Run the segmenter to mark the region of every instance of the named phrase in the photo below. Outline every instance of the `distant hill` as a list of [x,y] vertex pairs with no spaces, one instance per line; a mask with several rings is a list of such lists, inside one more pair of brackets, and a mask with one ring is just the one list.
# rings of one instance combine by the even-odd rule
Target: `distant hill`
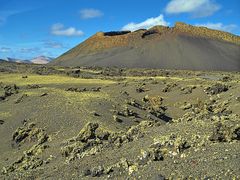
[[49,57],[45,56],[40,56],[35,58],[34,58],[30,60],[24,60],[15,58],[11,58],[9,57],[5,59],[0,59],[2,60],[10,62],[22,63],[26,63],[41,64],[46,64],[53,60],[54,58]]
[[6,60],[6,61],[11,62],[24,63],[32,63],[28,60],[25,60],[13,58],[8,57]]
[[35,64],[46,64],[53,60],[53,58],[44,56],[40,56],[35,58],[34,58],[31,60],[30,61]]
[[99,32],[94,35],[82,43],[60,56],[50,63],[51,65],[74,66],[90,66],[113,67],[146,68],[182,69],[197,70],[215,70],[238,71],[240,70],[240,37],[226,32],[209,29],[205,27],[197,27],[178,22],[174,27],[156,26],[147,30],[145,29],[141,29],[133,32],[127,31]]

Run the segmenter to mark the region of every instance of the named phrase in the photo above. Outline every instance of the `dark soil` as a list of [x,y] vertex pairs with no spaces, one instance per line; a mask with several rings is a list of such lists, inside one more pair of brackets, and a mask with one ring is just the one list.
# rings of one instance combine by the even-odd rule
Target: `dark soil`
[[240,104],[239,100],[240,76],[239,72],[214,72],[136,69],[70,67],[66,68],[0,62],[1,71],[0,78],[0,167],[1,171],[0,179],[151,179],[239,179],[240,150]]

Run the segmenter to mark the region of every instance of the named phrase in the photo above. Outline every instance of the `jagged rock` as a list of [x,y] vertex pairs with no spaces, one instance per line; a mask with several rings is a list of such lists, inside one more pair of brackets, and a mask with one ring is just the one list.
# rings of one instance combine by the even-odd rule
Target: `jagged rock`
[[211,94],[212,95],[217,94],[228,91],[228,86],[223,84],[218,83],[210,87],[207,87],[205,90],[205,91],[207,94]]
[[120,93],[124,95],[129,96],[129,93],[126,91],[121,91]]
[[158,175],[154,175],[154,179],[159,180],[166,180],[165,176],[164,176],[160,174],[156,174]]
[[117,111],[117,114],[121,116],[127,117],[132,116],[136,117],[137,116],[137,112],[136,114],[133,110],[130,110],[126,105],[122,111]]
[[37,143],[35,144],[29,149],[23,152],[23,155],[9,166],[5,167],[3,167],[2,172],[3,174],[7,174],[14,171],[20,171],[18,172],[25,171],[31,169],[35,169],[43,165],[44,161],[39,155],[47,148],[50,147],[44,143],[48,142],[49,137],[43,129],[37,128],[36,128],[34,123],[28,123],[25,119],[23,127],[18,128],[13,134],[13,141],[17,144],[19,145],[27,140],[32,141],[37,141]]
[[236,140],[240,140],[240,127],[239,127],[235,129],[233,133],[233,138],[232,139]]
[[187,141],[186,139],[182,138],[176,138],[175,142],[174,143],[175,148],[179,154],[179,152],[182,152],[187,149],[191,147],[191,146]]
[[[99,133],[99,137],[97,137],[96,132],[97,128],[99,127],[98,123],[87,123],[82,129],[78,135],[77,136],[70,139],[65,142],[66,146],[64,146],[61,148],[61,152],[64,157],[67,157],[67,162],[69,162],[77,158],[81,158],[87,155],[95,154],[100,151],[100,147],[98,147],[103,139],[105,140],[106,136],[102,135],[104,136],[101,137],[101,133],[97,132]],[[99,138],[100,137],[102,138],[102,140]]]
[[130,166],[130,162],[125,158],[121,158],[119,163],[117,163],[117,166],[121,167],[126,170],[128,170],[129,166]]
[[185,102],[180,108],[184,110],[186,110],[192,108],[192,104],[190,103]]
[[85,91],[99,92],[101,89],[101,87],[94,87],[90,89],[85,88],[81,88],[69,87],[71,88],[67,88],[66,91],[79,92],[87,92]]
[[113,115],[113,120],[120,123],[123,121],[116,115]]
[[110,135],[111,134],[107,131],[101,130],[96,132],[97,138],[99,138],[101,140],[108,140],[108,139]]
[[136,163],[139,165],[144,165],[150,162],[151,161],[162,161],[164,159],[163,154],[161,150],[161,146],[156,146],[156,144],[153,145],[152,145],[146,150],[141,150],[141,155],[136,159]]
[[231,128],[229,128],[225,125],[221,124],[223,123],[218,122],[214,127],[213,133],[212,134],[209,138],[210,141],[217,142],[226,142],[231,140],[232,136],[230,129]]
[[17,104],[21,102],[26,98],[29,96],[27,94],[23,94],[22,96],[17,99],[16,99],[14,103]]
[[133,99],[129,99],[131,100],[127,100],[127,104],[137,108],[139,109],[143,109],[142,105],[140,103]]
[[193,86],[191,87],[182,87],[181,90],[184,94],[191,94],[193,89],[197,88],[195,87],[197,86]]
[[148,97],[144,97],[145,101],[145,102],[149,103],[150,107],[155,110],[159,110],[162,109],[163,110],[161,106],[163,101],[163,98],[159,96],[146,96]]
[[91,91],[95,92],[99,92],[101,89],[101,87],[94,87],[90,89],[92,90]]
[[169,148],[171,150],[175,151],[177,153],[181,153],[185,150],[191,147],[189,143],[188,143],[186,139],[180,136],[176,136],[175,134],[172,134],[168,136],[159,137],[161,138],[155,140],[155,143],[150,146],[150,148],[156,147],[162,149],[164,147]]
[[43,165],[44,161],[39,157],[37,156],[40,154],[49,146],[42,144],[35,144],[37,145],[33,145],[29,150],[23,152],[23,155],[17,160],[9,166],[5,167],[3,167],[2,172],[4,174],[6,174],[15,171],[25,171],[31,169],[35,169]]
[[222,79],[223,82],[228,82],[232,80],[231,77],[227,76],[224,76]]
[[148,102],[149,100],[149,95],[145,95],[143,99],[142,98],[143,102]]
[[104,170],[103,166],[97,166],[99,167],[94,167],[91,171],[91,176],[93,177],[97,177],[101,176],[104,172]]
[[165,86],[162,90],[162,92],[170,92],[173,88],[177,86],[177,84],[173,83],[174,84],[170,83],[172,84],[167,84],[166,87]]
[[150,158],[154,161],[159,161],[163,160],[163,156],[161,150],[157,148],[155,149],[151,149],[149,150]]
[[69,87],[71,88],[67,88],[66,91],[79,92],[83,92],[88,90],[85,88],[79,88]]
[[91,113],[95,116],[100,116],[100,114],[95,111],[94,111]]
[[[122,144],[130,142],[142,137],[143,137],[143,133],[142,130],[153,125],[151,122],[144,121],[139,124],[140,125],[134,126],[133,126],[126,132],[111,133],[107,131],[100,129],[101,128],[96,129],[97,125],[88,125],[88,124],[81,130],[80,137],[84,137],[85,137],[83,142],[82,139],[83,138],[79,138],[79,135],[70,139],[63,143],[67,144],[61,148],[61,152],[64,157],[66,157],[66,160],[68,163],[73,160],[77,158],[83,158],[84,156],[96,154],[96,153],[101,152],[103,147],[105,146],[109,147],[110,146],[119,148]],[[85,136],[81,135],[83,134],[87,135]]]
[[67,75],[77,78],[80,77],[81,71],[80,69],[75,69],[73,70],[72,70],[68,72],[67,71]]
[[152,107],[148,107],[147,112],[156,117],[156,118],[160,118],[160,119],[164,118],[165,114],[165,108],[161,106],[154,106]]
[[76,141],[86,142],[90,139],[94,139],[95,137],[95,133],[96,129],[100,126],[99,125],[98,123],[87,123],[79,133],[76,138]]
[[0,102],[5,100],[7,98],[4,96],[0,96]]
[[240,96],[238,97],[236,97],[236,101],[239,102],[240,102]]
[[87,142],[76,141],[71,144],[69,144],[61,148],[61,154],[68,159],[65,161],[69,163],[71,161],[78,158],[79,159],[85,157],[83,156],[93,155],[101,151],[101,147],[97,145],[100,145],[101,143],[101,141],[96,140],[92,139],[94,140],[90,140]]
[[144,165],[148,163],[150,155],[149,151],[141,150],[141,155],[137,157],[139,158],[135,161],[140,165]]
[[43,93],[39,96],[42,97],[47,96],[49,94],[47,93]]
[[15,84],[11,85],[5,85],[3,88],[5,92],[4,93],[4,97],[6,97],[10,96],[14,94],[17,94],[19,89],[19,87]]
[[79,69],[75,70],[73,70],[72,73],[74,74],[78,74],[82,71]]
[[89,169],[85,169],[83,172],[83,176],[87,176],[91,175],[91,170]]
[[49,137],[48,136],[44,130],[40,128],[34,127],[37,125],[34,123],[24,123],[23,127],[19,127],[13,134],[12,136],[12,140],[18,145],[19,145],[27,140],[32,141],[36,141],[40,144],[42,144],[47,141]]
[[41,88],[41,86],[37,84],[31,84],[26,86],[28,87],[26,88],[31,89],[36,89]]
[[140,93],[145,92],[145,90],[144,86],[140,86],[136,88],[136,92]]

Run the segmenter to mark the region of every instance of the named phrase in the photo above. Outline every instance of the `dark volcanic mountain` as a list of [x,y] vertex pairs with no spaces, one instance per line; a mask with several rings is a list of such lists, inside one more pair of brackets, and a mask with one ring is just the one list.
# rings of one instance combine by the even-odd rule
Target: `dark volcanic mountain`
[[238,71],[240,70],[240,37],[232,34],[203,27],[196,27],[182,23],[175,23],[177,24],[173,27],[156,26],[148,30],[142,29],[132,32],[128,31],[112,32],[105,33],[99,32],[74,48],[62,55],[49,64],[55,65],[68,66],[91,66],[112,67],[145,68],[187,69],[192,70],[215,70]]

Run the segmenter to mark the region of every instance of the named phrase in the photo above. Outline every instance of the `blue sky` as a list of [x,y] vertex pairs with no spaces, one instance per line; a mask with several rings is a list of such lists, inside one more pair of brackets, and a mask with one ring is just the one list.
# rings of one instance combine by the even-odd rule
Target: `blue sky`
[[43,55],[52,57],[56,57],[60,55],[83,41],[92,35],[99,31],[126,30],[134,30],[140,28],[148,28],[155,25],[164,25],[173,26],[176,21],[186,22],[193,25],[206,26],[210,28],[224,30],[235,34],[240,35],[240,0],[150,0],[146,1],[140,0],[123,0],[119,1],[107,0],[0,0],[0,58],[4,58],[8,57],[24,59],[30,59],[37,56]]

